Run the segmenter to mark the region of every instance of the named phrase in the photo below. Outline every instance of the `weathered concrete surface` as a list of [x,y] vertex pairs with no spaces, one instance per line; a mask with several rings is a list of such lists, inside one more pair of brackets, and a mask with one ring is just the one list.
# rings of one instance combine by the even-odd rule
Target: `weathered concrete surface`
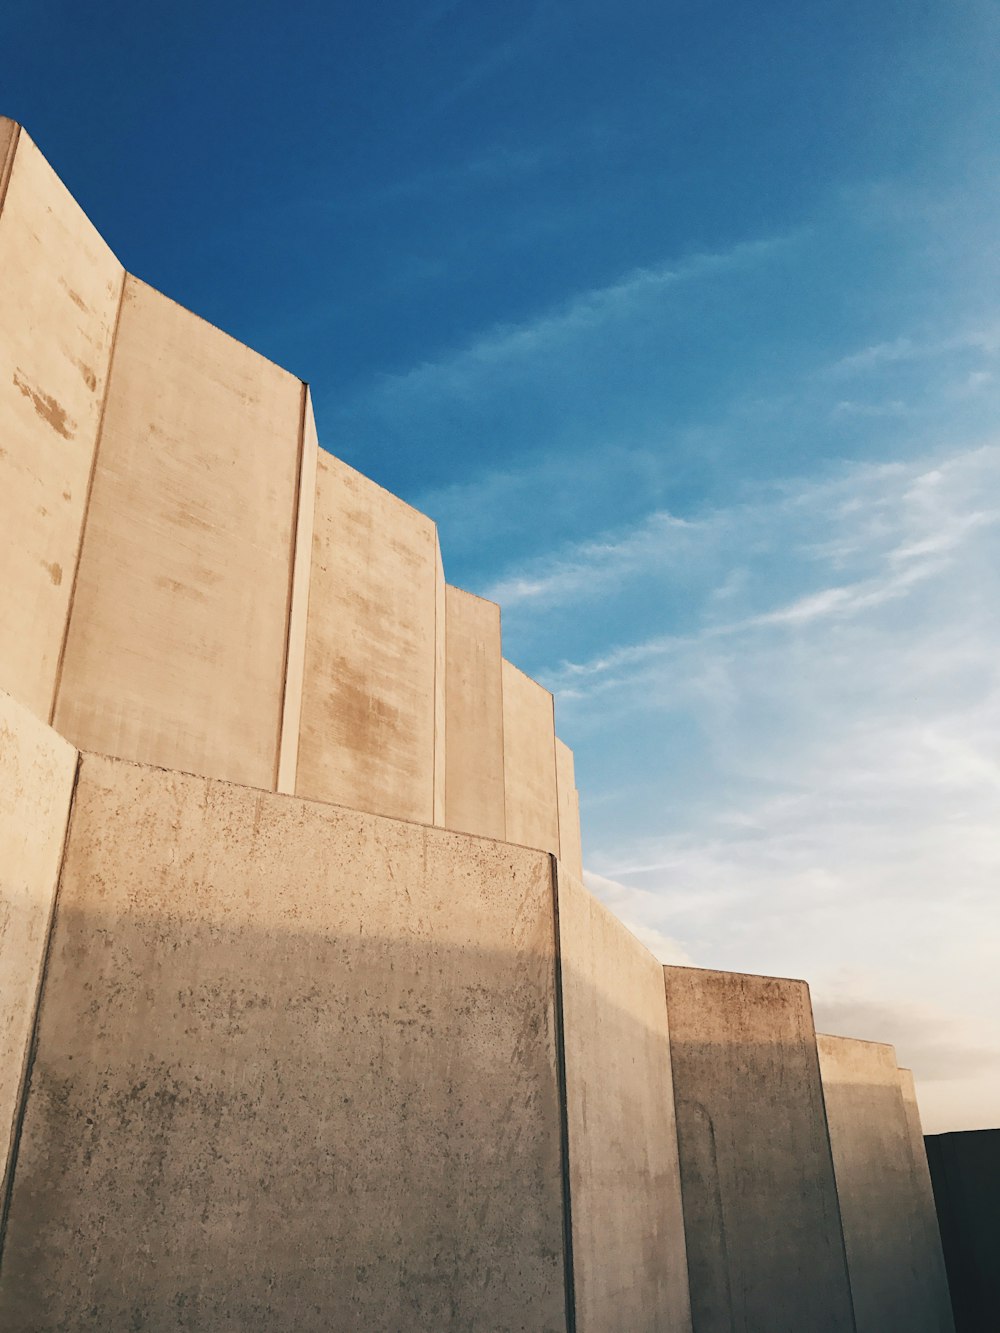
[[854,1326],[834,1176],[828,1140],[808,987],[801,981],[667,966],[665,977],[694,1333],[732,1333],[733,1329],[789,1333],[850,1333]]
[[1000,1319],[1000,1129],[932,1134],[925,1141],[948,1273],[957,1333],[996,1333]]
[[[47,722],[52,709],[123,280],[123,269],[26,134],[5,119],[0,121],[0,491],[5,505],[0,530],[0,685]],[[4,162],[10,167],[6,195],[3,190]]]
[[76,750],[10,696],[0,692],[0,1183],[5,1180],[42,970],[76,768]]
[[331,455],[323,453],[319,465],[297,785],[297,794],[394,817],[432,823],[434,814],[436,606],[436,531],[432,521]]
[[447,644],[446,583],[438,533],[435,526],[435,658],[434,741],[434,794],[433,823],[438,826],[447,826],[446,809],[447,724],[446,686],[447,682]]
[[303,415],[291,592],[288,614],[288,630],[280,749],[276,790],[289,794],[295,791],[302,704],[309,595],[316,498],[316,484],[319,448],[311,397],[307,387],[303,386]]
[[502,660],[505,805],[506,838],[511,842],[544,849],[559,855],[558,801],[556,781],[553,699],[549,692],[506,660]]
[[913,1075],[909,1069],[899,1069],[898,1074],[907,1128],[911,1162],[911,1178],[915,1199],[912,1229],[912,1242],[915,1248],[914,1270],[923,1283],[924,1299],[937,1320],[937,1327],[951,1333],[953,1321],[947,1278]]
[[576,1324],[579,1333],[689,1333],[691,1325],[663,970],[653,956],[560,865],[558,869],[558,913],[560,938]]
[[928,1305],[925,1278],[919,1268],[925,1257],[914,1237],[916,1202],[909,1134],[892,1046],[820,1034],[817,1041],[858,1333],[885,1333],[896,1328],[911,1333],[942,1333],[949,1328],[939,1304]]
[[301,382],[131,276],[126,283],[55,717],[56,728],[82,748],[267,788],[274,787],[281,716],[302,395]]
[[342,1330],[564,1330],[561,1144],[555,1030],[554,929],[550,859],[542,854],[310,802],[84,755],[81,765],[3,1258],[0,1328],[24,1331],[212,1329],[212,1333]]
[[575,782],[575,768],[573,751],[556,736],[555,746],[559,829],[560,859],[575,878],[582,879],[583,874],[579,805],[579,798]]
[[500,606],[450,585],[446,591],[446,704],[447,710],[446,823],[449,828],[503,839],[505,835],[504,752]]

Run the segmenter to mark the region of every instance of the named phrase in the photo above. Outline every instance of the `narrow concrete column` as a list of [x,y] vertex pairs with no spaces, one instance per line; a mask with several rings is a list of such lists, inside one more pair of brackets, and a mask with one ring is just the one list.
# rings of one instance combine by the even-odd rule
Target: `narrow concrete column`
[[913,1074],[909,1069],[899,1069],[898,1074],[907,1126],[911,1160],[911,1177],[914,1193],[914,1206],[912,1234],[915,1251],[915,1272],[922,1281],[927,1308],[936,1315],[938,1326],[946,1333],[953,1329],[953,1316],[940,1234],[919,1111]]
[[505,659],[502,664],[506,836],[509,841],[559,854],[559,831],[553,700],[549,692]]
[[579,797],[575,782],[575,771],[573,751],[557,737],[555,743],[558,800],[560,860],[572,875],[581,880],[583,874],[579,803]]
[[504,745],[500,607],[494,603],[449,585],[446,591],[447,724],[446,825],[452,829],[503,839],[505,835]]
[[0,685],[47,722],[52,716],[125,271],[23,129],[0,118],[0,491],[5,502],[0,544]]
[[849,1333],[854,1325],[835,1181],[829,1146],[808,987],[801,981],[667,966],[665,978],[694,1333],[731,1333],[734,1328],[782,1333]]
[[951,1333],[951,1319],[938,1290],[931,1297],[926,1272],[926,1240],[917,1201],[910,1136],[894,1050],[888,1045],[820,1034],[818,1047],[858,1333],[885,1333],[896,1328],[911,1333]]

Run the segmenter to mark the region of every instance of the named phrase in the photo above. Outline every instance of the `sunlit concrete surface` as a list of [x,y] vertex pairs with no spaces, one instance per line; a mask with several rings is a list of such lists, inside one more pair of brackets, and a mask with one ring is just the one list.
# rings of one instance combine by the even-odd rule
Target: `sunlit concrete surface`
[[505,659],[502,663],[506,837],[512,842],[559,852],[558,800],[556,779],[553,695]]
[[496,604],[449,585],[446,591],[447,748],[446,825],[459,830],[505,838],[504,747],[500,608]]
[[953,1328],[952,1308],[932,1187],[913,1075],[909,1069],[899,1069],[898,1074],[910,1148],[914,1207],[911,1229],[911,1242],[914,1251],[913,1268],[923,1288],[923,1297],[929,1310],[933,1311],[940,1327],[947,1332]]
[[563,1006],[576,1324],[579,1333],[690,1333],[691,1324],[665,998],[661,965],[561,864],[557,872]]

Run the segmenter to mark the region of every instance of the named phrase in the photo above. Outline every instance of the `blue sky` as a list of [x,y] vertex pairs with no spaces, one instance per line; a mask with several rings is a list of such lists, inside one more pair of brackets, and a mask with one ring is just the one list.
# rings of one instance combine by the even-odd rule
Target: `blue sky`
[[929,1128],[1000,1124],[1000,681],[1000,248],[1000,6],[985,0],[909,3],[519,3],[103,5],[8,0],[0,13],[0,110],[23,121],[128,268],[311,382],[322,444],[438,519],[449,580],[502,602],[507,655],[555,690],[561,734],[576,749],[590,883],[666,958],[807,977],[822,1026],[894,1042],[916,1071]]

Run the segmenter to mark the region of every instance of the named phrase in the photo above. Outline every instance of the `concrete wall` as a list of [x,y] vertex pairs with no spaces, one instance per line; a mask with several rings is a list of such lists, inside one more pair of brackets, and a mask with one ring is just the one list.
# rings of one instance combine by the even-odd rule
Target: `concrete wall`
[[544,854],[304,801],[85,755],[80,770],[3,1256],[0,1326],[12,1330],[173,1329],[253,1330],[565,1330],[561,1131],[558,1093],[551,862]]
[[579,798],[575,783],[575,768],[573,751],[556,736],[555,748],[557,783],[560,859],[570,872],[579,879],[583,873],[579,805]]
[[0,119],[0,494],[3,498],[0,551],[0,684],[46,722],[51,715],[123,280],[123,269],[27,136],[9,121]]
[[63,849],[63,844],[78,756],[74,749],[7,694],[0,693],[0,1182],[5,1182],[20,1104],[22,1078],[26,1065]]
[[505,838],[504,748],[500,606],[449,585],[446,591],[446,680],[447,744],[445,821],[449,827],[501,839]]
[[899,1069],[898,1075],[906,1122],[911,1164],[911,1180],[914,1196],[914,1208],[911,1234],[915,1252],[914,1271],[923,1284],[923,1298],[936,1320],[936,1326],[949,1333],[954,1327],[946,1272],[913,1075],[909,1069]]
[[80,747],[266,788],[276,783],[304,389],[298,380],[130,276],[126,285],[55,715],[55,726]]
[[435,526],[435,597],[434,756],[433,782],[434,786],[433,823],[438,826],[449,826],[446,816],[447,714],[446,686],[447,678],[447,588],[438,534]]
[[652,955],[560,865],[558,869],[558,910],[561,963],[576,1325],[580,1333],[689,1333],[691,1326],[665,996],[661,968]]
[[884,1044],[820,1035],[818,1045],[829,1128],[845,1238],[858,1333],[881,1333],[896,1328],[919,1333],[943,1333],[951,1327],[938,1302],[929,1306],[922,1265],[925,1258],[916,1235],[919,1230],[909,1134],[893,1048]]
[[558,799],[556,780],[554,720],[552,694],[504,659],[502,669],[506,837],[511,842],[544,849],[559,855]]
[[396,817],[432,823],[434,816],[435,709],[437,565],[436,534],[432,521],[331,455],[321,454],[319,462],[297,785],[297,794]]
[[732,1333],[732,1329],[765,1330],[770,1333],[844,1333],[854,1327],[833,1169],[828,1141],[808,988],[804,982],[669,966],[665,977],[694,1333]]
[[927,1136],[926,1146],[953,1304],[957,1333],[994,1333],[1000,1323],[1000,1265],[996,1259],[1000,1251],[1000,1129],[950,1133]]

